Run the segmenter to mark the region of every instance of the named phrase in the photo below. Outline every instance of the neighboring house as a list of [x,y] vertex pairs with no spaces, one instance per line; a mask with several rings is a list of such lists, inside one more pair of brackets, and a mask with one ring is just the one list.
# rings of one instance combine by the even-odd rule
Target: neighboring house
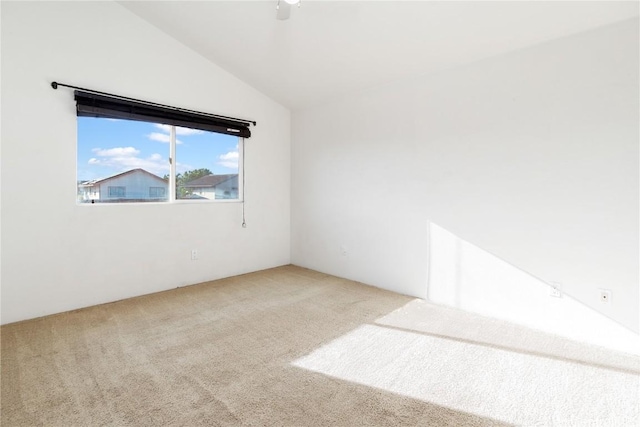
[[[238,174],[217,175],[211,174],[188,182],[182,185],[181,187],[186,189],[193,195],[202,197],[208,199],[238,199]],[[190,198],[188,195],[186,198]]]
[[168,196],[168,181],[142,169],[138,168],[105,178],[83,182],[78,185],[78,193],[79,201],[87,203],[92,202],[114,202],[125,201],[129,202],[136,201],[157,201],[166,200]]

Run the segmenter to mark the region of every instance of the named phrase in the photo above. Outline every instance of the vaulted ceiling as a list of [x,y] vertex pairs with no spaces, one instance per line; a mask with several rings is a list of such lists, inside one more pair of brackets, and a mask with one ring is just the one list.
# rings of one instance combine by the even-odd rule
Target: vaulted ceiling
[[277,0],[261,1],[119,1],[124,7],[290,109],[304,108],[337,97],[414,75],[433,73],[627,19],[638,18],[638,1],[494,1],[302,1],[301,7],[293,9],[289,21],[275,20]]

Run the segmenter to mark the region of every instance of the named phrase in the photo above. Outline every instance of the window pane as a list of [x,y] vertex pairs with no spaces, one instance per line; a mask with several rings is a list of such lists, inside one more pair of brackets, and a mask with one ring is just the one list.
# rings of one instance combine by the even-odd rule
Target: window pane
[[125,198],[126,194],[126,187],[124,186],[109,186],[108,189],[109,197],[112,198]]
[[142,122],[101,118],[78,117],[77,176],[77,195],[79,203],[159,202],[168,200],[168,176],[170,169],[168,158],[170,137],[168,126]]
[[149,198],[155,199],[160,198],[165,198],[166,196],[166,188],[162,187],[150,187],[149,190]]
[[176,155],[176,199],[189,200],[239,199],[239,146],[241,139],[235,136],[226,135],[209,132],[177,127],[176,132],[177,136]]

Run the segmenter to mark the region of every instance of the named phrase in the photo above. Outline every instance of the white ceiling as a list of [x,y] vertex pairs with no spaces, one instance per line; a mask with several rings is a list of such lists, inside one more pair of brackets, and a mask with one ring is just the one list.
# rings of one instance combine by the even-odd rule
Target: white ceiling
[[633,17],[638,17],[639,10],[638,1],[614,2],[544,1],[317,1],[303,0],[300,8],[294,8],[288,21],[275,20],[276,0],[263,1],[124,1],[118,2],[137,15],[285,106],[294,109],[310,106],[335,97],[413,75],[439,71]]

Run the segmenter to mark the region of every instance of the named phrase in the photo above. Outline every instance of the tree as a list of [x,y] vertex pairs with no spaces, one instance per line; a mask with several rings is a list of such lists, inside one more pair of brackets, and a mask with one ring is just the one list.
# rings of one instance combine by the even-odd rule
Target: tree
[[205,168],[198,169],[192,170],[183,173],[185,174],[177,174],[176,179],[179,184],[183,184],[205,176],[213,174],[209,169]]
[[183,198],[193,193],[191,189],[184,188],[184,185],[192,181],[205,176],[214,174],[208,169],[204,168],[196,169],[176,174],[177,198]]

